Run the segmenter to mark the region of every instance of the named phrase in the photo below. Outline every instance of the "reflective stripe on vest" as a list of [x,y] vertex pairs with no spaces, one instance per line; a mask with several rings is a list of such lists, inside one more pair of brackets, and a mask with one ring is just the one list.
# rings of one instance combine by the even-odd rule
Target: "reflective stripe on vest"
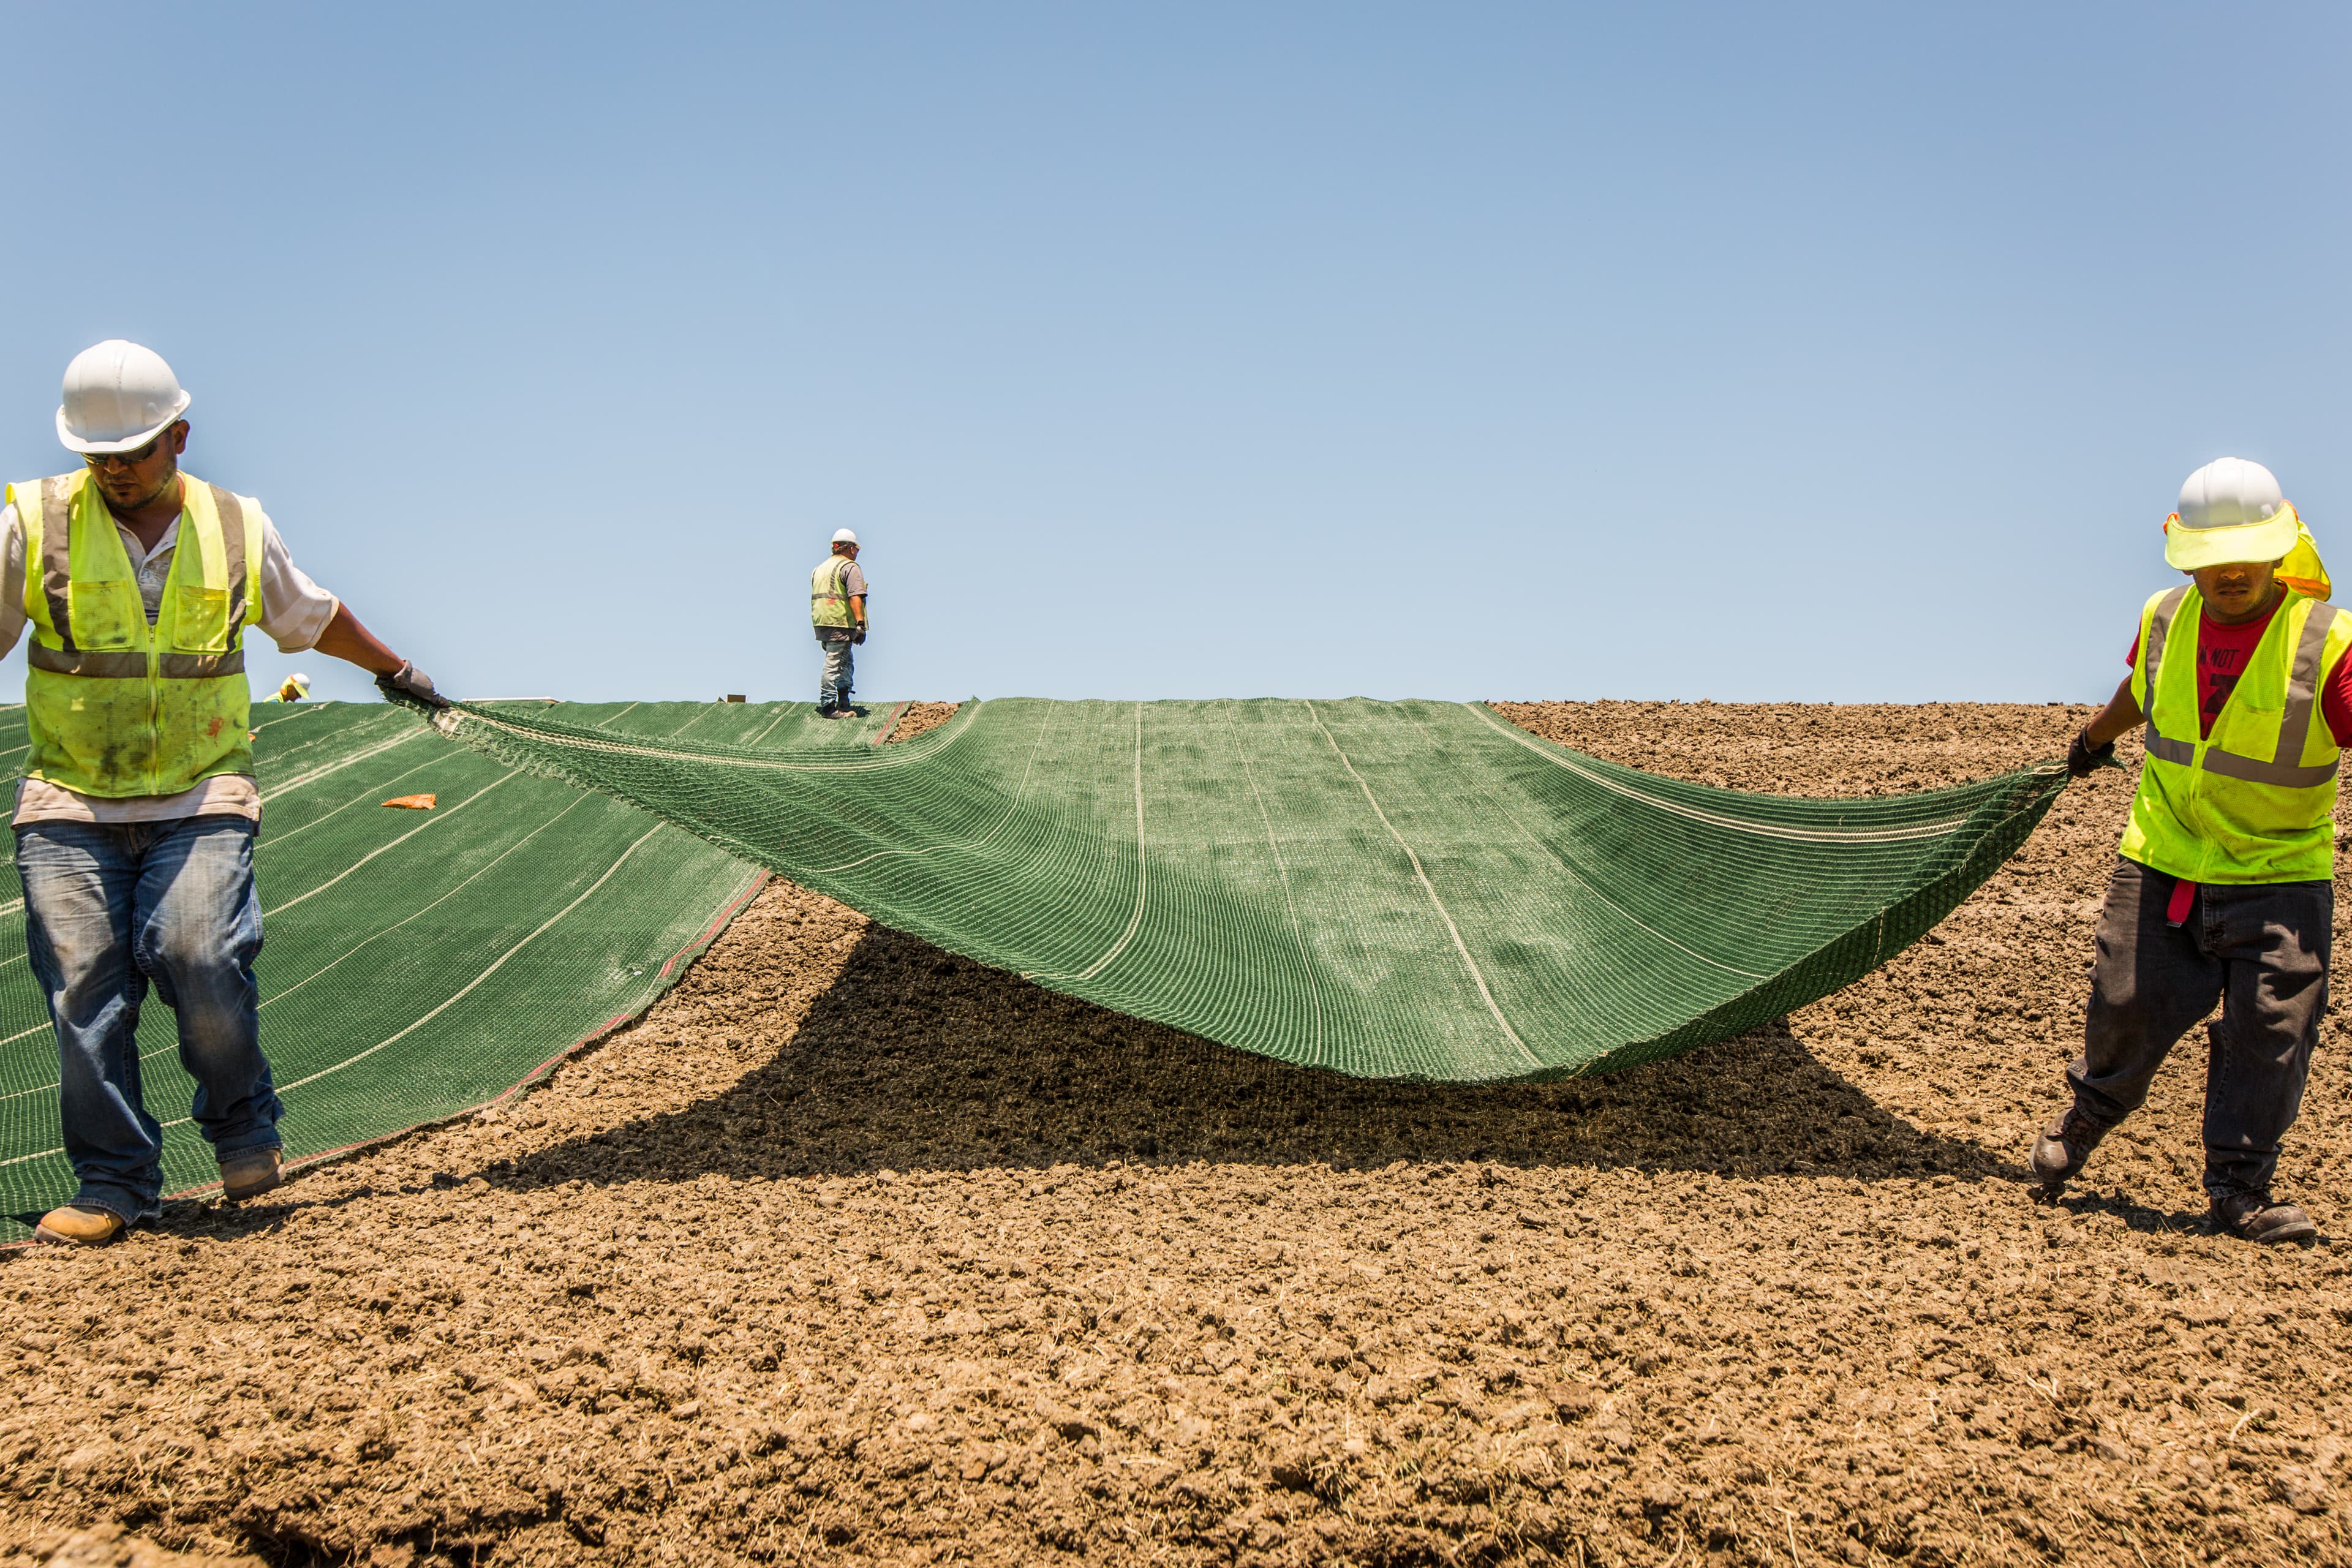
[[[27,647],[27,662],[31,668],[62,675],[116,679],[144,679],[148,673],[148,660],[145,653],[100,652],[49,648],[36,641]],[[164,652],[157,657],[157,677],[166,679],[205,679],[245,672],[244,651],[241,647],[230,653],[197,655]]]
[[2234,777],[2290,786],[2311,786],[2336,776],[2340,758],[2320,765],[2299,765],[2317,709],[2317,689],[2326,673],[2324,653],[2333,624],[2340,611],[2324,600],[2312,605],[2291,663],[2287,700],[2274,757],[2266,763],[2220,752],[2209,754],[2206,766]]
[[[2207,771],[2244,781],[2290,787],[2308,787],[2324,784],[2338,773],[2338,760],[2314,765],[2300,764],[2316,710],[2316,690],[2325,672],[2323,658],[2329,629],[2339,612],[2331,603],[2315,602],[2299,637],[2290,667],[2286,700],[2273,756],[2266,760],[2242,756],[2214,745],[2208,749],[2201,766]],[[2163,596],[2152,616],[2148,634],[2143,710],[2147,715],[2143,742],[2149,755],[2184,767],[2195,762],[2196,742],[2165,736],[2155,727],[2153,693],[2158,689],[2162,658],[2171,624],[2189,591],[2182,586]]]
[[2275,611],[2209,728],[2201,721],[2201,598],[2189,587],[2155,595],[2142,608],[2141,648],[2129,687],[2146,716],[2146,759],[2119,848],[2124,857],[2188,881],[2227,885],[2326,879],[2334,868],[2334,821],[2340,749],[2320,713],[2322,687],[2329,669],[2352,648],[2352,620],[2327,603],[2291,590]]
[[2153,715],[2153,697],[2171,623],[2189,590],[2186,585],[2173,590],[2160,600],[2150,621],[2142,664],[2146,674],[2140,701],[2146,720],[2144,743],[2148,755],[2186,766],[2194,762],[2195,742],[2168,738],[2158,731]]
[[7,488],[24,531],[27,557],[24,605],[28,625],[26,704],[30,742],[25,772],[79,793],[107,797],[176,794],[214,774],[251,771],[242,629],[259,616],[258,565],[266,518],[244,498],[186,475],[173,556],[152,620],[117,526],[83,471]]
[[846,555],[835,554],[815,568],[812,576],[812,621],[815,626],[850,626],[856,624],[845,588],[845,573],[852,563]]

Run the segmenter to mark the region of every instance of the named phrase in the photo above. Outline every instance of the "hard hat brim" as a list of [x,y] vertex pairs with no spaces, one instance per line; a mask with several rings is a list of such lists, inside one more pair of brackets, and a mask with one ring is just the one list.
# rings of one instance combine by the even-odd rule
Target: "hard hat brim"
[[89,439],[76,435],[69,426],[65,407],[61,404],[56,414],[57,432],[61,442],[68,449],[84,455],[105,455],[131,451],[145,445],[182,418],[192,403],[192,395],[183,389],[175,408],[166,418],[144,430],[124,437],[99,440]]
[[2301,535],[2296,514],[2292,506],[2283,506],[2275,516],[2259,522],[2203,529],[2189,529],[2175,521],[2167,526],[2165,550],[2167,563],[2177,570],[2190,571],[2224,564],[2279,561],[2294,550]]

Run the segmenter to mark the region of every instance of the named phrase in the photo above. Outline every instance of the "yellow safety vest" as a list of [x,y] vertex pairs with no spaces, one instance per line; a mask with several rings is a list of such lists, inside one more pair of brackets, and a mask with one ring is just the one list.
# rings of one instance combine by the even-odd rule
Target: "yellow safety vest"
[[834,554],[814,570],[812,581],[812,620],[815,627],[849,627],[856,625],[844,584],[847,569],[852,563],[849,556]]
[[2120,847],[2124,858],[2200,884],[2254,884],[2331,879],[2339,750],[2320,711],[2320,683],[2352,643],[2352,619],[2328,603],[2289,590],[2207,736],[2200,737],[2198,645],[2202,600],[2191,585],[2153,595],[2144,607],[2130,688],[2146,718],[2146,759]]
[[112,518],[85,470],[6,487],[24,530],[26,568],[24,603],[29,631],[26,701],[30,743],[25,773],[78,793],[109,798],[176,794],[210,776],[252,772],[241,631],[261,616],[260,568],[266,520],[257,503],[184,474],[184,502],[173,557],[155,622],[150,626],[133,569]]

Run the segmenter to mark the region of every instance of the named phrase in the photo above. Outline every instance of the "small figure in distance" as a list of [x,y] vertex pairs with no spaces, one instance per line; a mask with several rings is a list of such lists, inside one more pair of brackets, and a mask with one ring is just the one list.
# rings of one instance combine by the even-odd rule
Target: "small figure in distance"
[[856,561],[860,547],[855,532],[844,527],[833,535],[830,556],[814,569],[812,579],[812,618],[816,639],[824,656],[817,708],[819,717],[865,716],[851,701],[854,669],[853,646],[862,644],[866,638],[866,581]]
[[257,625],[285,652],[314,648],[375,674],[387,697],[444,707],[430,680],[369,632],[349,607],[299,572],[258,502],[183,473],[191,399],[159,354],[111,339],[77,355],[65,375],[57,434],[83,461],[73,472],[8,486],[0,516],[0,654],[26,640],[26,714],[30,744],[13,812],[31,971],[45,994],[58,1046],[63,1147],[78,1180],[74,1197],[39,1220],[37,1239],[76,1246],[105,1244],[160,1215],[163,1128],[142,1102],[135,1024],[152,979],[176,1016],[180,1061],[196,1083],[191,1116],[214,1150],[226,1197],[250,1198],[281,1183],[280,1105],[260,1043],[254,963],[264,935],[252,860],[262,802],[255,780],[243,635]]
[[2140,1107],[2170,1047],[2219,1002],[2221,1016],[2209,1026],[2203,1179],[2214,1230],[2252,1241],[2303,1241],[2317,1234],[2305,1210],[2271,1194],[2283,1139],[2296,1119],[2327,991],[2338,754],[2352,735],[2352,618],[2326,602],[2330,584],[2308,533],[2267,468],[2226,457],[2192,473],[2167,525],[2166,560],[2193,581],[2153,595],[2144,605],[2126,680],[2071,745],[2068,769],[2079,779],[2113,760],[2116,737],[2144,722],[2146,756],[2101,917],[2083,1052],[2067,1069],[2074,1101],[2039,1137],[2031,1154],[2034,1172],[2053,1196],[2078,1173],[2105,1133]]

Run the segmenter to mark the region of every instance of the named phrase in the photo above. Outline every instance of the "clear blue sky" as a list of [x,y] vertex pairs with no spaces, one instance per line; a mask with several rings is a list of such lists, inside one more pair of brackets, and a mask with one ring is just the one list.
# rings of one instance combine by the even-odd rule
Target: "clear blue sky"
[[[106,14],[67,4],[8,8],[10,242],[0,252],[0,468],[26,479],[67,467],[50,423],[66,360],[111,334],[158,348],[195,394],[191,470],[262,499],[306,568],[460,694],[645,699],[813,693],[803,586],[834,527],[858,529],[876,594],[862,696],[1342,696],[2086,700],[2112,688],[2141,597],[2168,582],[2157,528],[2190,468],[2231,452],[2269,463],[2352,580],[2347,351],[2347,10],[2339,5],[839,5],[816,8],[140,5]],[[329,695],[362,695],[356,672],[274,654],[256,679],[300,664]]]

